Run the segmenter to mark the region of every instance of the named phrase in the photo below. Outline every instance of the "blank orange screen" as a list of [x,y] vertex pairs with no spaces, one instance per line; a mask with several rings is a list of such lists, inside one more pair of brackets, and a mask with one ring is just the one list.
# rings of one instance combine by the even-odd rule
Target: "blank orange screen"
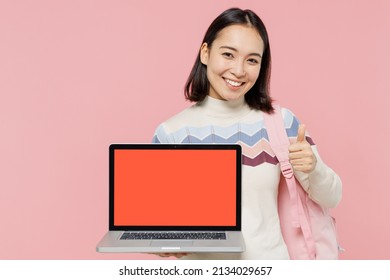
[[115,150],[114,193],[114,226],[236,226],[236,152],[232,150]]

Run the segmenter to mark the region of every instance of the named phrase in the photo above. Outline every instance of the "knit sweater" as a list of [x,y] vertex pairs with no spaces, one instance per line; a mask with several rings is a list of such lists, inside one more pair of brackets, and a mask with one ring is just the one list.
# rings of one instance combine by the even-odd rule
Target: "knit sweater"
[[[246,246],[246,251],[242,253],[208,253],[190,254],[186,259],[289,259],[288,252],[281,233],[278,214],[277,201],[278,186],[281,172],[278,161],[270,146],[267,132],[264,125],[263,112],[251,109],[246,103],[244,97],[231,101],[220,100],[207,96],[205,100],[186,109],[159,125],[153,138],[153,143],[239,143],[242,147],[242,230]],[[317,158],[316,168],[310,173],[294,172],[297,178],[313,200],[326,207],[335,207],[341,199],[341,181],[337,174],[323,163],[319,155],[316,147],[310,137],[306,136],[307,141],[311,144],[312,149]],[[290,110],[282,108],[282,113],[287,134],[292,142],[296,139],[299,124],[298,120]]]

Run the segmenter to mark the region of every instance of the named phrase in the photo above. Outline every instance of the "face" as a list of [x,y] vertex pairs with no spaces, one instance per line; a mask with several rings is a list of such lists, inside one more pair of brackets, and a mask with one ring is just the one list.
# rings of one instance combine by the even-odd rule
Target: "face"
[[263,42],[258,32],[254,28],[243,25],[231,25],[221,30],[210,48],[205,42],[201,47],[200,56],[201,62],[207,66],[207,76],[210,83],[210,87],[209,96],[219,99],[226,100],[234,100],[239,98],[247,93],[255,83],[259,75],[261,64],[261,60],[264,48]]

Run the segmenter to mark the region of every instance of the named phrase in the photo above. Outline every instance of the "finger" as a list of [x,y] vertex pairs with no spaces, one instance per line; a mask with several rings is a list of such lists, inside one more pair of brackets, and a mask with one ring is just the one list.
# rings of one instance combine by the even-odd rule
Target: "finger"
[[292,165],[303,165],[307,164],[308,165],[312,165],[314,161],[313,158],[309,157],[303,157],[305,158],[301,158],[291,159],[290,162]]
[[300,124],[298,129],[297,142],[305,142],[306,140],[305,136],[306,130],[306,128],[304,124]]
[[158,253],[157,255],[160,257],[165,258],[172,257],[181,258],[188,255],[186,254],[188,253]]
[[315,169],[316,163],[316,159],[312,157],[307,157],[299,159],[294,159],[290,160],[290,162],[292,166],[295,171],[310,172]]
[[160,257],[165,258],[170,257],[170,254],[166,253],[158,253],[160,254],[156,254]]
[[289,146],[289,152],[291,153],[307,150],[310,148],[310,144],[307,142],[296,142],[298,143],[294,143]]
[[289,158],[291,162],[291,160],[301,159],[303,156],[302,152],[298,151],[294,152],[290,152],[289,154]]
[[301,164],[299,165],[294,165],[293,168],[295,171],[298,171],[306,173],[310,173],[314,168],[314,166],[313,165],[305,164]]
[[310,169],[304,166],[306,165],[297,165],[293,166],[294,171],[307,172],[308,169]]
[[292,153],[298,152],[302,150],[302,145],[299,143],[294,143],[290,145],[289,148],[289,152]]

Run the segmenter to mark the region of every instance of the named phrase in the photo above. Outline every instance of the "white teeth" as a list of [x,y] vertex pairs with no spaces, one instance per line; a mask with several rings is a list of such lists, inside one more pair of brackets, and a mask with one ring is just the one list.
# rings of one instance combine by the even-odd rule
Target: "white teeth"
[[225,79],[226,82],[233,86],[237,87],[242,85],[244,83],[240,82],[236,82],[228,79]]

